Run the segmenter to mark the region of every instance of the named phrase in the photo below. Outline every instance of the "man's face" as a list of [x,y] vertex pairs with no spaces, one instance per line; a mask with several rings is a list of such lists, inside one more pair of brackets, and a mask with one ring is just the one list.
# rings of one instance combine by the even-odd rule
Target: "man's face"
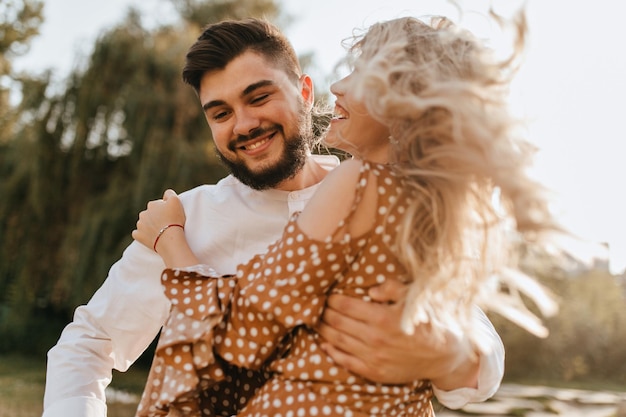
[[303,76],[296,83],[288,77],[286,72],[271,65],[259,54],[249,51],[234,59],[223,69],[205,73],[201,80],[199,96],[220,158],[236,177],[245,184],[256,189],[272,188],[297,174],[304,165],[312,132],[309,115],[313,98],[312,87],[309,77]]

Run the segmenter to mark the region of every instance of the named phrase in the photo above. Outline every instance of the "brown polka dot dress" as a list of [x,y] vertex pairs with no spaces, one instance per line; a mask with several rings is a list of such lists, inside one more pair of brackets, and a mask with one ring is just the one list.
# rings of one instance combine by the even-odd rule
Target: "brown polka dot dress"
[[[338,226],[336,234],[323,241],[311,240],[298,228],[296,213],[289,221],[280,240],[270,246],[267,253],[258,255],[238,268],[237,276],[219,277],[205,266],[176,270],[165,270],[161,280],[172,303],[172,312],[162,331],[146,388],[137,412],[137,416],[224,416],[271,417],[304,416],[434,416],[431,405],[432,390],[428,380],[404,385],[389,385],[374,383],[337,366],[319,347],[321,340],[313,329],[321,316],[328,294],[339,293],[367,299],[367,290],[390,277],[403,277],[406,271],[394,255],[394,245],[398,224],[406,208],[407,199],[402,192],[402,182],[388,166],[363,162],[352,212]],[[345,228],[359,203],[368,181],[375,181],[378,192],[378,210],[373,229],[358,238],[351,238]]]

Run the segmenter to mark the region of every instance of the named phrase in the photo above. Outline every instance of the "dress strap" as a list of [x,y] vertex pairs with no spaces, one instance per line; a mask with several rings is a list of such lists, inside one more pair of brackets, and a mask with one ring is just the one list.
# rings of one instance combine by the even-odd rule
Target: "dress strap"
[[371,163],[367,161],[362,161],[358,179],[356,184],[355,193],[352,206],[348,214],[339,223],[335,231],[331,236],[330,239],[335,240],[342,232],[346,241],[350,241],[350,235],[346,228],[357,209],[363,197],[370,175],[369,175],[372,171]]

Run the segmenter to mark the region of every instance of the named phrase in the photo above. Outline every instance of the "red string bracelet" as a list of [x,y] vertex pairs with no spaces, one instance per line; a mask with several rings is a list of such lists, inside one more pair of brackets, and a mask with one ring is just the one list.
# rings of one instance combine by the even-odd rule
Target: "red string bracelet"
[[165,226],[158,232],[158,233],[154,242],[153,249],[154,251],[158,253],[156,250],[156,246],[161,236],[168,228],[173,227],[179,227],[183,229],[184,231],[184,226],[180,224],[170,224]]

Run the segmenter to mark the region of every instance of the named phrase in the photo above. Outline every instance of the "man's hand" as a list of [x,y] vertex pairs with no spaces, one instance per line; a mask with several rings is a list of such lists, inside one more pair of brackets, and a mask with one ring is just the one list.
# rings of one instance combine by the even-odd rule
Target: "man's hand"
[[370,290],[370,296],[379,303],[371,303],[347,296],[331,295],[319,327],[319,333],[327,341],[321,347],[338,363],[351,371],[375,382],[388,383],[405,383],[420,379],[430,379],[437,388],[447,391],[464,387],[476,388],[479,368],[478,359],[469,346],[469,341],[450,332],[446,334],[444,342],[437,340],[431,335],[427,326],[417,326],[413,335],[408,335],[401,330],[400,321],[404,305],[402,301],[406,293],[406,286],[398,281],[389,280],[384,284]]

